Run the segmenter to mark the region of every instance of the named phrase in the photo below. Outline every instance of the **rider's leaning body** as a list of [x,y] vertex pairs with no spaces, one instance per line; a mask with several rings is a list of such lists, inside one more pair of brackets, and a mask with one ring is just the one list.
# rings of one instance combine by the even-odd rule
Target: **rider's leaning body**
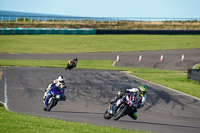
[[65,69],[66,71],[67,68],[72,69],[72,68],[77,66],[78,60],[76,56],[74,59],[69,60]]
[[108,112],[113,115],[115,114],[115,111],[117,106],[116,104],[117,100],[121,98],[123,100],[125,100],[127,94],[128,96],[131,93],[135,95],[134,97],[135,97],[134,101],[136,101],[136,104],[133,104],[134,110],[134,112],[129,113],[129,116],[134,119],[137,119],[138,115],[137,114],[137,109],[142,108],[144,106],[146,99],[146,91],[147,87],[144,85],[139,85],[138,88],[125,89],[124,91],[119,91],[118,93],[113,100],[112,99],[110,103],[114,105],[111,108],[113,109],[108,111]]
[[62,100],[66,100],[65,91],[66,93],[67,84],[65,82],[65,77],[61,75],[61,77],[60,75],[57,79],[53,80],[54,81],[50,84],[48,86],[45,91],[43,98],[44,100],[51,89],[51,88],[54,84],[56,88],[60,88],[64,90],[62,90],[63,94],[62,93],[61,98]]

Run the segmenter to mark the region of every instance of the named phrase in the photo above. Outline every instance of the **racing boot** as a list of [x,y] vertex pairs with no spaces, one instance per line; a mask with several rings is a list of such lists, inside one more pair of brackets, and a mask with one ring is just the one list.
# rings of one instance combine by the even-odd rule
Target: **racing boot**
[[45,89],[45,94],[44,92],[43,100],[45,100],[48,93],[50,89],[51,84],[50,86],[49,84],[48,88]]
[[43,98],[44,101],[46,98],[46,96],[48,92],[45,92]]
[[66,100],[66,96],[65,95],[61,95],[61,100],[64,101]]
[[135,113],[130,113],[129,115],[132,119],[136,120],[138,116],[137,112],[133,112]]

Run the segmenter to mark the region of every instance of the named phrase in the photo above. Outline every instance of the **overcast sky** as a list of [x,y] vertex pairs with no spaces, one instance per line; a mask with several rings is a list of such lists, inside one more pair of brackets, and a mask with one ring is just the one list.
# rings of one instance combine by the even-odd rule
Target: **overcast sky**
[[65,15],[75,16],[92,17],[156,17],[179,18],[200,18],[200,0],[0,0],[0,10],[13,11],[27,12],[36,13],[48,14]]

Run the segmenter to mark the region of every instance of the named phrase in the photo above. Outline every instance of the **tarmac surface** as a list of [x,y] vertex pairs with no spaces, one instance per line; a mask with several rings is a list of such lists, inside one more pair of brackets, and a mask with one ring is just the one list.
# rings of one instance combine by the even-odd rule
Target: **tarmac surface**
[[[120,61],[115,65],[117,66],[132,67],[153,68],[157,69],[176,70],[187,71],[188,68],[192,68],[195,64],[200,63],[200,49],[186,49],[184,50],[175,50],[155,51],[147,51],[127,52],[123,52],[103,53],[80,53],[60,54],[16,54],[0,53],[0,59],[23,59],[44,60],[67,60],[71,59],[77,56],[79,60],[116,60],[118,54]],[[142,59],[139,63],[139,58],[140,54],[142,57]],[[163,55],[163,61],[160,61],[161,55]],[[182,55],[184,55],[184,61],[180,60],[182,59]]]
[[[195,133],[200,132],[200,117],[199,113],[200,107],[200,99],[190,96],[184,94],[150,82],[130,76],[120,71],[104,70],[100,70],[80,69],[76,68],[69,71],[64,70],[64,68],[49,68],[15,67],[4,67],[2,79],[0,79],[0,101],[4,102],[7,105],[9,110],[12,111],[31,115],[45,117],[49,117],[63,120],[72,121],[84,122],[99,125],[110,126],[129,129],[136,129],[148,131],[155,133],[187,133],[185,132]],[[137,52],[121,53],[94,53],[70,54],[64,54],[64,57],[59,54],[52,55],[46,54],[37,55],[35,54],[0,54],[0,58],[12,59],[10,58],[20,59],[24,58],[31,59],[59,59],[55,56],[65,59],[69,59],[76,56],[80,59],[104,59],[116,60],[116,55],[120,54],[120,60],[115,66],[138,66],[142,67],[143,65],[148,68],[154,68],[176,70],[187,70],[187,67],[192,67],[196,62],[200,63],[200,49],[194,49],[192,50],[188,50],[150,51]],[[119,90],[121,90],[138,86],[140,84],[145,84],[148,86],[147,101],[144,107],[138,110],[138,119],[133,121],[130,117],[126,116],[117,121],[112,120],[106,120],[103,118],[103,114],[107,108],[109,102]],[[67,90],[67,97],[66,101],[60,101],[57,106],[53,108],[51,112],[47,112],[43,111],[43,104],[42,99],[44,91],[50,82],[56,78],[61,74],[66,77],[66,81],[68,85]],[[159,57],[161,53],[165,56],[163,62],[159,62]],[[143,58],[142,62],[138,62],[138,54],[142,54]],[[181,54],[185,54],[185,59],[183,63],[181,60]],[[146,63],[147,59],[153,59],[152,63]],[[154,61],[159,65],[152,65]],[[169,64],[172,64],[167,67],[164,67]],[[167,63],[165,65],[161,63]]]

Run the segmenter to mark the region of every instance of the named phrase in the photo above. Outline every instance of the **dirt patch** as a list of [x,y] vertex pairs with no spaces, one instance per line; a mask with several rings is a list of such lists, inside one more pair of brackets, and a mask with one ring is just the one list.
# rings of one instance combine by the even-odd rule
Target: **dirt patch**
[[122,71],[127,74],[131,74],[133,72],[129,71]]

